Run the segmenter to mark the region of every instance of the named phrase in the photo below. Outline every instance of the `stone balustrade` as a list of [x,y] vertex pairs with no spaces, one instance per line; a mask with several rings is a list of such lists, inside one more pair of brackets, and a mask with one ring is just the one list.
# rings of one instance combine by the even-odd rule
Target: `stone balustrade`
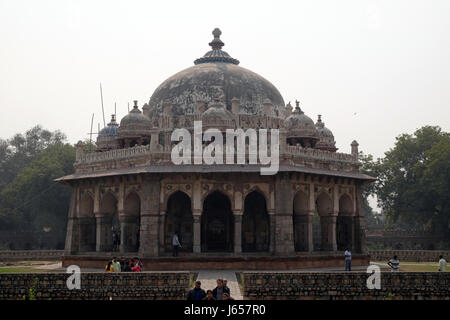
[[[158,151],[151,150],[150,144],[145,146],[137,146],[129,148],[118,149],[102,152],[94,152],[82,154],[77,154],[76,162],[78,165],[83,164],[87,164],[114,160],[134,158],[145,156],[147,157]],[[354,164],[358,162],[353,155],[349,154],[332,152],[324,150],[304,148],[300,146],[286,146],[284,150],[280,150],[280,156],[284,155],[288,155],[296,157],[302,157],[315,160],[322,160],[345,162]],[[249,155],[248,146],[246,146],[246,159]],[[164,153],[170,154],[171,150],[165,149]],[[224,154],[226,151],[226,146],[224,143]],[[203,144],[203,149],[206,147]]]
[[367,284],[368,274],[364,272],[330,273],[307,273],[241,272],[244,290],[244,299],[253,300],[311,300],[315,299],[326,300],[444,300],[450,300],[450,273],[414,272],[409,273],[401,272],[396,273],[384,272],[380,274],[381,289],[368,289]]
[[439,258],[440,254],[448,261],[450,261],[450,251],[428,250],[374,250],[368,252],[370,256],[370,261],[387,261],[393,258],[395,254],[401,262],[436,262],[436,271]]
[[0,274],[0,300],[14,300],[27,298],[30,289],[35,290],[35,298],[38,300],[71,300],[75,299],[92,300],[130,299],[137,300],[184,300],[189,289],[190,273],[186,272],[153,272],[131,273],[89,273],[81,272],[80,289],[75,289],[69,290],[67,286],[67,280],[71,274],[59,273]]
[[0,253],[0,261],[11,261],[32,260],[60,260],[65,250],[2,250]]

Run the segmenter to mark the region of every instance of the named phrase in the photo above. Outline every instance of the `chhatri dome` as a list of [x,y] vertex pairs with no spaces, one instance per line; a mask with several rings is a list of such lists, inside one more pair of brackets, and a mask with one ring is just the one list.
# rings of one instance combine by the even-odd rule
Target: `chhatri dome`
[[265,99],[269,99],[272,103],[276,115],[281,116],[284,105],[284,101],[280,93],[274,85],[258,74],[239,66],[239,61],[233,58],[221,48],[225,45],[220,38],[221,32],[217,27],[213,32],[214,39],[208,44],[213,48],[202,57],[194,61],[195,65],[177,73],[163,82],[154,92],[149,101],[150,115],[161,115],[163,111],[163,105],[166,100],[170,101],[172,105],[171,111],[172,115],[194,114],[197,101],[202,100],[208,105],[213,102],[214,98],[219,96],[224,103],[227,110],[232,110],[232,99],[237,97],[240,101],[240,114],[264,114],[263,103]]
[[316,143],[319,139],[319,134],[314,123],[312,119],[306,115],[300,108],[299,101],[296,101],[296,107],[292,114],[287,117],[284,121],[284,127],[287,133],[287,138],[288,144],[293,145],[299,145],[310,148],[315,146]]

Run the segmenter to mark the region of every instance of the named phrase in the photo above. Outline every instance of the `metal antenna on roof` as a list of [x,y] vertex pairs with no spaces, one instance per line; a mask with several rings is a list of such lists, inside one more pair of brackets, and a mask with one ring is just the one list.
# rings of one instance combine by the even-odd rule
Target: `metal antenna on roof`
[[93,127],[94,113],[92,115],[91,122],[90,131],[89,135],[90,133],[90,138],[89,143],[90,141],[90,147],[92,143],[92,137],[93,131],[92,133]]
[[102,111],[103,117],[104,127],[106,127],[105,117],[104,112],[103,97],[102,90],[102,86],[100,82],[100,87],[101,101]]

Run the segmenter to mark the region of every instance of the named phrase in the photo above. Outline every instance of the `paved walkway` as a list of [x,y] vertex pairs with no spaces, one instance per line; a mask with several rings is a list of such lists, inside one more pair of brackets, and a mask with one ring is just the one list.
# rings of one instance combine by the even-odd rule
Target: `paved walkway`
[[209,289],[213,290],[217,286],[216,281],[219,278],[225,279],[228,281],[227,285],[230,289],[231,296],[236,300],[243,300],[243,297],[239,287],[235,272],[228,270],[200,270],[198,274],[197,280],[201,281],[201,286],[205,291]]

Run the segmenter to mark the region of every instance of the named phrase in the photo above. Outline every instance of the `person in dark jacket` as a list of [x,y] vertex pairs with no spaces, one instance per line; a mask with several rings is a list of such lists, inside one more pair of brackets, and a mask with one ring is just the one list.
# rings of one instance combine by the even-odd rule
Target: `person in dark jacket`
[[224,287],[223,284],[223,279],[217,279],[217,286],[213,291],[213,295],[216,300],[223,300],[223,293],[227,293],[228,295],[230,294],[229,289],[228,287]]
[[187,298],[187,300],[203,300],[206,296],[205,290],[201,289],[201,283],[200,281],[196,281],[195,283],[195,287],[189,291]]

